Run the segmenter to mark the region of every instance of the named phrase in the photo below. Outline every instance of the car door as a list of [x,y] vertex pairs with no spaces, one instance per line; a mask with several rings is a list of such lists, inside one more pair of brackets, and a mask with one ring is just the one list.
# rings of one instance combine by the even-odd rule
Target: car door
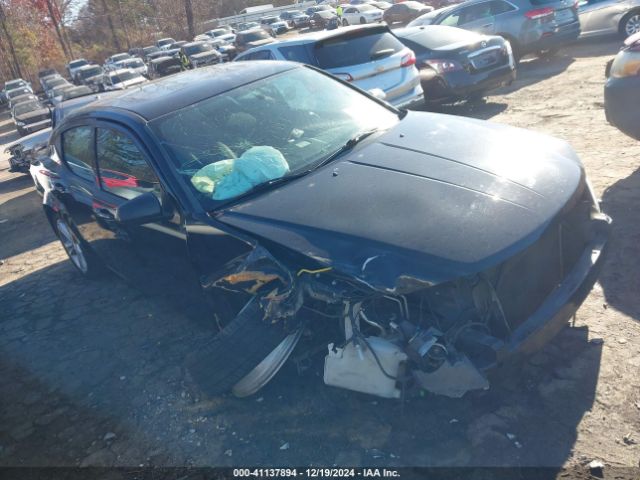
[[[107,123],[98,123],[95,134],[95,146],[99,188],[95,192],[92,203],[92,213],[100,233],[100,241],[94,242],[96,252],[115,271],[148,293],[160,296],[185,312],[200,312],[205,305],[198,279],[188,254],[184,224],[184,212],[175,198],[162,183],[143,144],[124,128]],[[139,225],[120,222],[117,218],[117,210],[125,203],[147,193],[156,196],[165,213],[164,218]]]
[[589,0],[579,2],[578,7],[578,12],[583,35],[592,35],[601,34],[609,32],[613,33],[617,32],[617,21],[620,15],[626,11],[626,2],[623,0]]
[[441,20],[438,24],[462,28],[484,34],[494,34],[496,30],[495,23],[495,15],[493,11],[491,1],[485,1],[466,6],[455,10]]

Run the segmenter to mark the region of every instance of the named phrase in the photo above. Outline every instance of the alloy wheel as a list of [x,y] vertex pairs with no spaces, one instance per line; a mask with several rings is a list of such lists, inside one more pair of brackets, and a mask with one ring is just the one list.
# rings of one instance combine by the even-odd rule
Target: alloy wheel
[[73,263],[82,273],[86,274],[88,271],[88,265],[83,251],[81,246],[80,241],[72,229],[64,219],[58,218],[56,222],[56,227],[58,234],[58,236],[66,252]]
[[628,18],[625,24],[624,30],[626,35],[630,36],[636,33],[640,32],[640,14],[635,14]]

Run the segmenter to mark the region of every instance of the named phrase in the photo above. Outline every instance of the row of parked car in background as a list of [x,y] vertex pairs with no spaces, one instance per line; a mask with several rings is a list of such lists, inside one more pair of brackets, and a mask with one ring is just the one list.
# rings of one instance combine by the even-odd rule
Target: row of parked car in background
[[[619,32],[626,37],[640,31],[640,0],[470,0],[454,4],[447,0],[408,1],[392,3],[381,0],[354,0],[349,5],[326,1],[302,11],[293,9],[262,17],[259,21],[220,26],[198,35],[191,41],[179,41],[169,37],[157,39],[156,44],[110,55],[101,66],[83,58],[73,60],[66,67],[66,78],[54,69],[44,69],[37,74],[42,94],[36,95],[31,84],[21,78],[7,82],[0,98],[10,109],[18,134],[25,135],[49,127],[52,121],[52,109],[62,102],[78,97],[102,92],[122,90],[189,68],[197,68],[228,61],[267,60],[284,60],[305,63],[327,71],[398,107],[406,107],[421,101],[441,103],[463,99],[479,100],[490,90],[510,83],[515,79],[517,61],[526,54],[550,55],[580,35],[591,36],[603,33]],[[294,28],[306,29],[307,33],[282,39],[276,37]]]

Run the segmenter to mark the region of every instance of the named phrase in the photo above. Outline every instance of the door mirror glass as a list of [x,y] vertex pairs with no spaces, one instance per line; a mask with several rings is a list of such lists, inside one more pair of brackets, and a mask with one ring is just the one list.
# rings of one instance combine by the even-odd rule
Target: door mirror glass
[[163,212],[162,207],[158,198],[153,192],[147,192],[123,203],[116,211],[116,220],[122,223],[136,225],[140,225],[158,221],[163,218]]

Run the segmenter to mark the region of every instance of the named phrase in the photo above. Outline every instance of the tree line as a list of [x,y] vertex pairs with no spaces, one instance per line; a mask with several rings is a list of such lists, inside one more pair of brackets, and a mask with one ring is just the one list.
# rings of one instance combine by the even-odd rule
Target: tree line
[[108,55],[153,44],[158,38],[169,37],[185,40],[190,40],[201,31],[203,23],[213,19],[233,15],[246,7],[269,3],[276,5],[287,5],[293,0],[0,0],[0,86],[7,80],[20,77],[33,82],[37,80],[37,71],[46,68],[55,68],[63,74],[66,65],[71,59],[82,57],[101,64]]

